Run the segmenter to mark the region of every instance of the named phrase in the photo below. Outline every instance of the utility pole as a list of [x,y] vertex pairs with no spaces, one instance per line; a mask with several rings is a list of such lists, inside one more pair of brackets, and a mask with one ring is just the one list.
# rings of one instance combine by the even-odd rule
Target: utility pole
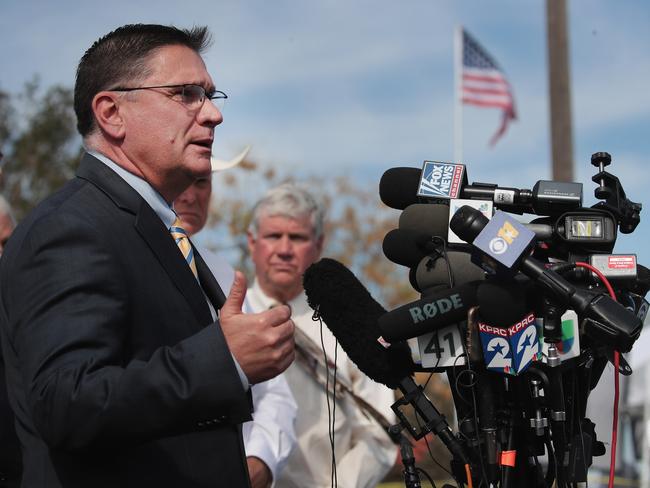
[[568,51],[567,16],[566,0],[546,0],[547,14],[547,38],[550,100],[550,119],[552,158],[552,179],[559,181],[573,181],[573,151],[570,82]]

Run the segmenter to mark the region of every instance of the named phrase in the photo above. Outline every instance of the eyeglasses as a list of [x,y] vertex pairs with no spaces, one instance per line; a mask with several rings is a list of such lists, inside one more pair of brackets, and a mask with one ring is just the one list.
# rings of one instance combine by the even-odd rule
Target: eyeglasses
[[139,90],[159,89],[160,88],[177,89],[171,95],[171,97],[179,96],[181,102],[191,109],[197,109],[201,108],[206,98],[212,101],[219,110],[223,108],[225,101],[228,97],[224,92],[217,90],[213,90],[208,93],[203,86],[192,84],[181,84],[177,85],[166,85],[138,87],[116,87],[107,91],[118,91],[127,92]]

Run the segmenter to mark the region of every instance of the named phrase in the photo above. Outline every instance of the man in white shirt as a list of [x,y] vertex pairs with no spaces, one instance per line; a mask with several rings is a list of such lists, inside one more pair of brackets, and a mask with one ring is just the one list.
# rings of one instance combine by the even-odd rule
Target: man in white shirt
[[[251,389],[254,407],[253,420],[243,424],[242,428],[247,462],[252,488],[265,488],[270,486],[284,466],[296,440],[294,426],[297,407],[287,383],[283,375],[279,375],[271,380],[253,385]],[[175,200],[174,208],[184,225],[185,229],[191,237],[201,231],[206,224],[212,192],[212,177],[198,179]],[[220,284],[225,294],[228,294],[235,275],[234,270],[224,258],[200,245],[193,243],[200,253],[212,273]],[[216,172],[237,165],[245,156],[246,150],[232,161],[222,161],[212,157],[212,170]],[[253,313],[246,299],[242,310],[246,313]]]
[[[267,310],[281,303],[290,305],[295,326],[296,358],[285,374],[299,407],[296,425],[298,441],[276,483],[277,488],[328,488],[332,481],[332,445],[336,466],[335,475],[339,488],[372,488],[383,479],[395,462],[397,450],[380,424],[356,405],[353,395],[360,397],[373,406],[394,424],[394,415],[390,408],[395,396],[391,390],[368,379],[349,359],[327,327],[312,320],[313,310],[308,306],[302,285],[302,277],[306,268],[320,257],[323,246],[323,208],[307,190],[295,184],[284,184],[270,190],[255,206],[248,234],[248,247],[255,266],[256,278],[252,287],[248,289],[247,298],[255,311]],[[332,394],[326,395],[326,385],[332,388],[335,362],[336,366],[336,400],[333,404]],[[327,367],[324,362],[322,347],[326,351]],[[329,436],[333,422],[333,441]]]

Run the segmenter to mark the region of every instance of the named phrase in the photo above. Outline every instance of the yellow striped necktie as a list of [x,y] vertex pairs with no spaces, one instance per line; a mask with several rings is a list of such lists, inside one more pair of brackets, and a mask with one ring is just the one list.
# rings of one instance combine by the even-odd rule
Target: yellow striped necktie
[[196,279],[198,279],[198,275],[192,246],[190,242],[187,234],[184,228],[182,227],[180,218],[176,217],[175,221],[170,228],[170,232],[183,256],[185,259]]

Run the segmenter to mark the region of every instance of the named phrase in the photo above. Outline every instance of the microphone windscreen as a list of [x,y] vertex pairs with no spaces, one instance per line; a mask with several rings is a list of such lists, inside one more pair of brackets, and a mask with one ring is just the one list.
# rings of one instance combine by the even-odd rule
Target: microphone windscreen
[[[443,255],[434,260],[428,256],[421,259],[416,269],[415,275],[415,279],[421,292],[426,295],[427,293],[452,286],[456,286],[475,281],[479,281],[485,279],[485,273],[482,269],[471,262],[471,255],[465,252],[450,250],[446,250],[446,260]],[[453,282],[449,282],[451,277],[453,277]]]
[[418,267],[411,267],[409,270],[409,276],[408,274],[409,282],[415,291],[416,290],[417,292],[421,292],[421,290],[418,285],[416,276],[417,268]]
[[442,204],[436,204],[416,203],[410,205],[404,209],[399,218],[399,228],[414,230],[432,236],[442,237],[447,242],[449,223],[449,206]]
[[477,289],[477,302],[479,306],[479,313],[482,321],[489,325],[497,327],[507,327],[516,323],[528,314],[533,307],[529,305],[527,294],[528,286],[521,280],[507,281],[506,280],[485,280]]
[[304,275],[303,284],[309,305],[319,313],[326,325],[334,335],[343,349],[360,370],[373,380],[394,389],[398,386],[400,381],[413,373],[415,367],[412,361],[410,350],[405,343],[392,345],[385,349],[377,340],[381,335],[378,325],[378,319],[385,313],[385,309],[373,299],[371,295],[350,270],[336,260],[324,258],[308,267]]
[[487,224],[490,220],[482,214],[479,210],[467,205],[463,205],[460,209],[457,210],[449,222],[450,229],[459,237],[467,243],[472,243],[474,240]]
[[386,170],[380,179],[379,190],[380,198],[384,204],[395,209],[402,210],[414,203],[418,202],[417,192],[421,174],[421,170],[417,168],[407,167],[397,167]]
[[411,268],[417,266],[422,258],[435,250],[435,246],[430,236],[413,230],[397,229],[393,229],[385,235],[382,245],[384,255],[393,262]]

